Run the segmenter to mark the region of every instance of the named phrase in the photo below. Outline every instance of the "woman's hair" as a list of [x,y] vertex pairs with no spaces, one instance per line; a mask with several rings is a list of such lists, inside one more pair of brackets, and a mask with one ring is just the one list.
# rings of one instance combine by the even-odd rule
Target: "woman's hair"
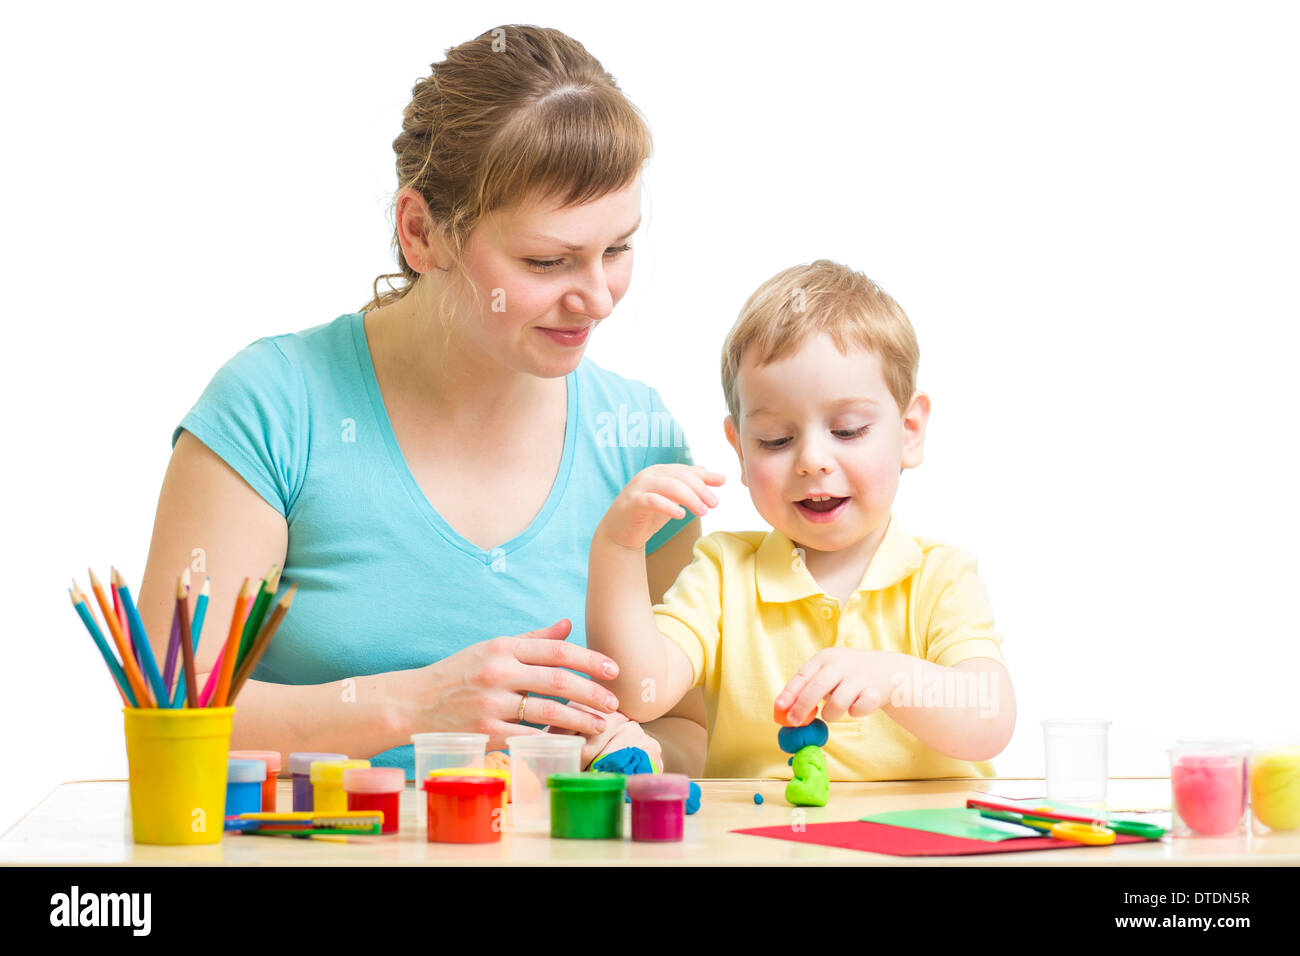
[[[403,116],[402,132],[394,141],[398,191],[409,187],[420,193],[454,253],[456,269],[464,276],[460,257],[470,234],[485,214],[529,200],[553,201],[562,206],[579,205],[619,190],[634,182],[652,151],[652,138],[643,116],[618,87],[614,79],[582,45],[558,30],[528,25],[506,25],[447,50],[443,61],[432,64],[430,76],[417,81]],[[377,276],[366,311],[402,299],[420,279],[404,258],[395,223],[392,244],[401,272]],[[379,292],[379,279],[387,279],[388,291]]]
[[794,353],[808,337],[825,332],[843,354],[852,346],[872,351],[879,357],[887,387],[903,415],[913,398],[920,351],[912,325],[900,306],[871,279],[846,266],[825,259],[786,269],[764,282],[746,301],[737,320],[725,339],[721,364],[722,385],[729,413],[737,428],[740,424],[739,369],[747,351],[754,348],[756,365],[763,366]]

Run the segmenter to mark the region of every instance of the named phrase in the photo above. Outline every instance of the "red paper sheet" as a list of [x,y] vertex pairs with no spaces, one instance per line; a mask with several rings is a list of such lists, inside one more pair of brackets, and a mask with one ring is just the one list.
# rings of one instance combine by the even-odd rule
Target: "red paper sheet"
[[[802,830],[796,831],[789,825],[741,829],[732,832],[813,844],[901,856],[947,856],[1039,850],[1078,848],[1085,844],[1048,837],[1026,837],[993,842],[956,837],[908,828],[861,821],[810,823]],[[1116,834],[1115,844],[1144,842],[1142,837]]]

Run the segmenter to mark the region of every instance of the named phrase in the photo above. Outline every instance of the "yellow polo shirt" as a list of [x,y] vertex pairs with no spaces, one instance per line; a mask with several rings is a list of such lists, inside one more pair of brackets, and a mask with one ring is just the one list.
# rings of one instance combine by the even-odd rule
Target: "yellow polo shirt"
[[[844,647],[899,652],[948,667],[973,657],[1003,660],[990,606],[971,553],[900,532],[893,518],[859,585],[843,607],[814,581],[789,538],[778,532],[712,533],[696,541],[693,559],[653,611],[658,629],[686,652],[694,670],[694,685],[703,687],[708,719],[708,747],[705,777],[791,777],[788,755],[779,750],[772,712],[775,697],[802,665],[821,649]],[[845,717],[830,723],[830,740],[824,749],[831,780],[881,780],[994,775],[991,762],[962,761],[937,753],[879,709],[864,718]],[[961,692],[975,694],[969,683]]]

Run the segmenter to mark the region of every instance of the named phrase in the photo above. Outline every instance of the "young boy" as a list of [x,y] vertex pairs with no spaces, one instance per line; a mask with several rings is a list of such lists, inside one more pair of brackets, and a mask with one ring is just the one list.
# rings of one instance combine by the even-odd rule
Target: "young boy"
[[993,775],[989,759],[1004,749],[1015,723],[1015,699],[974,557],[963,551],[902,533],[890,514],[902,470],[920,465],[930,402],[914,385],[919,352],[910,322],[896,303],[865,276],[827,260],[785,270],[762,285],[745,304],[723,347],[722,378],[729,414],[724,425],[755,507],[773,531],[710,534],[697,541],[693,558],[657,606],[650,607],[643,545],[668,519],[713,508],[723,477],[699,466],[659,465],[638,473],[616,499],[594,535],[590,555],[586,624],[588,645],[620,662],[620,677],[609,684],[630,719],[645,722],[665,714],[692,686],[703,686],[708,718],[707,777],[789,777],[788,757],[777,745],[778,722],[801,725],[820,712],[831,730],[825,753],[830,780],[861,780]]

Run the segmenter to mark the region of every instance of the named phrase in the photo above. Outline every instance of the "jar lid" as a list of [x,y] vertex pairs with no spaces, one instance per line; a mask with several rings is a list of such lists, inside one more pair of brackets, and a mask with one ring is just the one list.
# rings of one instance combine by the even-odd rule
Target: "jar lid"
[[282,767],[282,754],[278,751],[246,750],[240,751],[230,751],[228,756],[245,759],[256,759],[264,761],[269,775],[278,775]]
[[350,793],[389,793],[401,791],[405,786],[405,770],[400,767],[360,767],[343,770],[342,781],[344,790]]
[[309,774],[311,763],[318,761],[348,760],[347,754],[322,752],[296,752],[290,754],[289,766],[291,774]]
[[266,779],[267,771],[265,762],[259,759],[228,758],[228,764],[227,779],[228,783],[246,783],[250,782],[261,783]]
[[624,774],[591,771],[573,774],[552,774],[547,779],[547,788],[570,791],[597,792],[620,792],[624,790],[627,779]]
[[354,760],[346,759],[342,760],[322,761],[313,761],[310,770],[310,779],[313,784],[320,782],[329,782],[341,785],[342,775],[345,770],[356,768],[366,768],[370,766],[369,760],[358,759]]
[[505,788],[505,780],[497,776],[481,775],[473,776],[431,775],[422,782],[422,789],[428,792],[444,795],[472,797],[479,796],[496,796],[502,794]]
[[440,768],[429,771],[427,777],[477,777],[482,776],[493,777],[509,782],[509,771],[498,768],[479,768],[459,767],[457,768]]
[[628,795],[632,800],[685,800],[689,793],[689,778],[682,774],[658,774],[642,773],[627,778],[626,784]]

